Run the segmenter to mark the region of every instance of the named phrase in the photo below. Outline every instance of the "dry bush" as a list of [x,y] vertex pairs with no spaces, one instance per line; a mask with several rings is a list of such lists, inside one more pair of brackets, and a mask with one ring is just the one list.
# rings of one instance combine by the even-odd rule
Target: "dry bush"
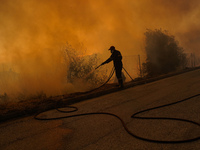
[[78,52],[68,45],[67,46],[65,49],[65,57],[67,72],[67,82],[71,83],[75,85],[77,81],[82,84],[85,84],[84,86],[87,84],[90,88],[93,88],[103,83],[107,77],[107,70],[104,69],[104,70],[101,69],[95,70],[95,66],[96,68],[100,63],[100,59],[98,56],[98,54],[87,55],[86,56],[84,51],[80,52]]
[[146,39],[146,44],[145,48],[147,57],[146,62],[147,63],[143,63],[143,69],[145,73],[149,76],[154,76],[162,74],[164,74],[175,71],[178,69],[182,69],[186,67],[187,63],[186,55],[184,52],[183,48],[179,46],[177,41],[175,40],[174,36],[170,35],[167,31],[162,31],[161,29],[157,30],[152,30],[148,29],[145,33]]

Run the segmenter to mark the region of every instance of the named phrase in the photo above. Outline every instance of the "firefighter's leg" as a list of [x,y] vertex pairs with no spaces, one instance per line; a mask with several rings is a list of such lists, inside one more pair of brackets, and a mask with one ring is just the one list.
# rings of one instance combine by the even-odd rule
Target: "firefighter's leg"
[[120,78],[119,80],[118,78],[119,87],[122,88],[124,87],[122,78]]
[[123,85],[122,73],[122,69],[120,68],[115,68],[116,70],[116,74],[118,81],[120,89],[121,88],[125,87]]

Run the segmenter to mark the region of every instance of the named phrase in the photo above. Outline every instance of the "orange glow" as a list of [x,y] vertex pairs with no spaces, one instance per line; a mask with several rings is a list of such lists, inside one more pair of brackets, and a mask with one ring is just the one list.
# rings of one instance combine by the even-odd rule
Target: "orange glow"
[[[98,1],[92,0],[29,0],[1,0],[0,5],[0,70],[3,71],[1,63],[8,68],[12,68],[18,73],[22,75],[23,82],[19,83],[21,85],[15,85],[14,90],[26,89],[26,92],[30,93],[34,91],[43,90],[47,93],[52,94],[64,93],[66,87],[63,83],[65,72],[62,67],[62,55],[60,51],[67,41],[77,51],[81,51],[85,50],[87,54],[99,53],[106,57],[110,55],[107,50],[111,45],[115,45],[115,47],[121,51],[124,56],[133,55],[144,54],[144,33],[147,28],[153,29],[160,28],[167,30],[179,40],[180,45],[185,48],[187,52],[198,52],[200,45],[200,28],[200,23],[199,19],[200,15],[199,8],[200,4],[200,0],[174,0],[158,0],[154,1],[146,0],[139,1],[127,0],[102,0]],[[7,89],[11,89],[9,86]]]

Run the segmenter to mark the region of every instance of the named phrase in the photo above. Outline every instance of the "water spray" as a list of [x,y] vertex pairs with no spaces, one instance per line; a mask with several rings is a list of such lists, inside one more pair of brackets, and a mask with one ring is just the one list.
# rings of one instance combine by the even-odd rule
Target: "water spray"
[[99,68],[101,65],[98,66],[87,74],[84,78],[86,78]]

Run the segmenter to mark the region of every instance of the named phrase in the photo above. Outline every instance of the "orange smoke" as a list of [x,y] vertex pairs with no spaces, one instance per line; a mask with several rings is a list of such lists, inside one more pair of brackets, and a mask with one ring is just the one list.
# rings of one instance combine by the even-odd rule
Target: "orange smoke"
[[65,84],[65,78],[66,74],[62,59],[62,50],[66,42],[70,43],[76,51],[86,50],[86,54],[100,53],[104,55],[105,59],[110,55],[107,50],[112,44],[121,51],[124,56],[133,55],[144,54],[143,48],[144,34],[147,28],[153,29],[160,28],[167,30],[179,40],[181,46],[185,48],[187,52],[194,52],[198,53],[200,35],[198,33],[200,32],[199,25],[200,23],[199,18],[200,14],[199,11],[200,1],[196,0],[167,0],[161,0],[153,1],[145,0],[141,1],[125,0],[103,0],[99,1],[89,0],[42,0],[1,0],[0,5],[0,67],[1,71],[9,70],[11,68],[16,72],[20,74],[20,83],[15,83],[12,87],[5,83],[3,84],[8,86],[0,87],[6,92],[20,91],[30,93],[42,90],[49,95],[62,93],[68,90]]

